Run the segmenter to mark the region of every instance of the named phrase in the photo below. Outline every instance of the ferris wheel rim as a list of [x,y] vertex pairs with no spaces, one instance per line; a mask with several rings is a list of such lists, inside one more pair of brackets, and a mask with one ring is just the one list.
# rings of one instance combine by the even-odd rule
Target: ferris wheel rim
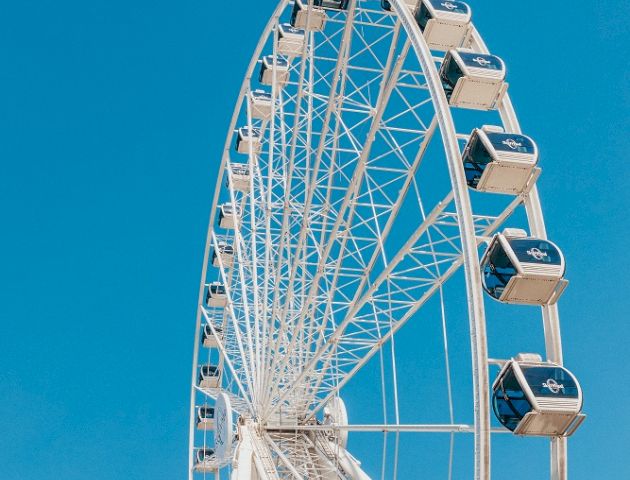
[[216,217],[216,208],[220,194],[225,169],[228,157],[227,153],[232,140],[230,133],[234,130],[238,117],[238,112],[248,88],[249,82],[264,46],[263,38],[269,35],[282,12],[290,0],[281,0],[276,7],[265,27],[258,43],[254,50],[247,70],[239,91],[233,113],[229,124],[216,182],[209,216],[208,227],[205,243],[204,253],[195,319],[195,330],[193,344],[193,352],[192,373],[190,394],[189,423],[189,437],[188,474],[189,480],[193,480],[194,468],[194,458],[195,416],[196,406],[195,397],[199,350],[199,344],[198,340],[200,336],[203,298],[209,258],[211,250],[211,238]]
[[[457,161],[461,162],[461,155],[457,146],[457,134],[443,90],[439,86],[435,65],[425,40],[404,4],[404,0],[390,0],[398,17],[406,20],[405,31],[418,45],[413,45],[419,59],[423,54],[427,67],[423,72],[433,76],[434,89],[431,93],[431,99],[437,115],[436,95],[443,97],[442,114],[447,116],[444,126],[440,125],[441,132],[447,137],[444,141],[450,142],[451,162],[455,165]],[[238,118],[239,110],[250,88],[249,83],[267,39],[290,0],[282,0],[278,4],[265,29],[255,50],[240,90],[226,139],[212,204],[208,234],[209,240],[214,226],[219,197],[229,156],[228,151],[233,140],[233,134]],[[543,314],[545,318],[545,339],[548,345],[547,355],[561,365],[562,359],[557,306],[543,306]],[[547,238],[536,185],[523,199],[528,215],[528,222],[533,233],[542,238]],[[191,393],[195,390],[194,386],[198,361],[198,341],[202,316],[201,309],[208,262],[212,242],[206,240],[206,246],[199,297],[195,337],[195,351],[193,361],[193,375]],[[510,100],[507,94],[499,108],[503,123],[515,133],[520,133],[520,127]],[[484,463],[489,469],[489,437],[490,431],[489,408],[483,408],[487,419],[476,423],[483,424],[478,435],[487,435],[488,446],[481,445],[479,456],[487,459]],[[475,265],[475,269],[479,266],[474,226],[469,222],[468,227],[467,241],[469,252],[477,262],[465,261],[465,266]],[[566,462],[566,441],[558,440],[554,461],[561,464]],[[454,191],[458,187],[467,199],[468,191],[465,180],[460,177],[457,181],[451,175],[451,184]],[[484,352],[477,360],[480,366],[479,371],[484,373],[487,380],[487,348],[483,345]],[[194,392],[191,396],[191,452],[193,447],[194,427],[192,419],[195,408]],[[483,291],[480,285],[476,294],[481,301],[481,315],[483,318]],[[476,41],[487,50],[478,32],[474,30]],[[482,466],[477,478],[485,478],[489,475]],[[473,212],[469,204],[469,215],[458,215],[466,220],[471,220]],[[477,320],[477,328],[485,329],[485,318],[481,321]],[[478,381],[480,385],[488,385],[488,381]],[[192,455],[189,464],[192,479]],[[485,344],[485,331],[480,337]],[[445,144],[445,154],[449,156],[448,150]],[[476,394],[476,406],[480,397]],[[418,53],[416,46],[421,50],[422,55]],[[489,406],[489,399],[484,402]],[[455,204],[459,205],[456,197]]]

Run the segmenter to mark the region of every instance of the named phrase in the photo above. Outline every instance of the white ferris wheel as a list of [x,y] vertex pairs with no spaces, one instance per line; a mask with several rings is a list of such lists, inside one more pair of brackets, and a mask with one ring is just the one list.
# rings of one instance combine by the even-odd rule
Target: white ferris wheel
[[[402,436],[416,434],[446,462],[438,477],[490,479],[494,439],[519,437],[523,443],[547,439],[550,451],[544,460],[551,479],[567,479],[567,439],[583,421],[581,385],[563,365],[557,301],[566,286],[564,255],[547,237],[536,186],[540,172],[537,145],[521,130],[507,91],[505,62],[490,52],[471,21],[471,7],[456,0],[280,0],[262,34],[242,84],[225,143],[212,206],[200,289],[192,370],[189,463],[189,478],[274,479],[278,478],[323,479],[413,478],[436,478],[435,469],[404,469],[403,462],[415,462],[400,446]],[[418,404],[428,406],[416,415],[403,415],[401,393],[406,384],[414,384]],[[370,463],[349,452],[369,432],[379,432]],[[540,337],[540,345],[519,338],[518,322]],[[499,341],[489,333],[498,318],[510,341]],[[357,384],[361,393],[346,404],[341,398]],[[424,374],[402,367],[409,357]],[[361,417],[356,405],[382,414]],[[442,400],[432,403],[427,392],[435,392]],[[508,478],[508,472],[494,471],[495,478]],[[463,356],[466,360],[464,369],[455,365]]]

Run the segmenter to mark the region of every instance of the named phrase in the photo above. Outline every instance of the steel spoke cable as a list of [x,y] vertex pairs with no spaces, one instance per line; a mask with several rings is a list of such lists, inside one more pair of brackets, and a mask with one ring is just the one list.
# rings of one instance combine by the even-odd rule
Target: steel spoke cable
[[[306,222],[310,214],[313,192],[317,183],[319,167],[322,157],[324,147],[324,143],[327,135],[331,117],[337,102],[337,96],[336,91],[347,56],[349,37],[353,18],[354,6],[354,1],[347,16],[342,39],[342,48],[339,49],[339,56],[329,95],[328,105],[314,164],[311,176],[311,182],[304,208],[302,226],[292,264],[285,304],[287,306],[292,297],[291,291],[297,268],[298,263],[301,255],[302,246],[308,229]],[[275,356],[268,371],[272,372],[276,370],[276,363],[282,360]],[[281,315],[281,322],[284,322],[286,318],[286,308],[283,308]],[[274,299],[274,307],[277,303],[278,299]],[[277,351],[277,344],[274,350]],[[289,358],[286,354],[284,358]]]

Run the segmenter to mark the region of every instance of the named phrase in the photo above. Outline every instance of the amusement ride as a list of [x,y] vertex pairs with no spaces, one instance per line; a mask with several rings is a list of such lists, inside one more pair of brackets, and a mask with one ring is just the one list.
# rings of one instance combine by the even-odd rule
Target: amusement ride
[[[522,449],[535,438],[549,440],[548,475],[552,480],[568,479],[567,440],[583,422],[581,386],[564,364],[557,302],[567,285],[565,259],[559,247],[547,237],[536,184],[542,177],[536,140],[522,132],[508,92],[507,62],[490,52],[473,23],[470,5],[456,0],[280,0],[255,49],[239,93],[222,154],[212,206],[199,294],[192,368],[190,419],[189,478],[229,478],[233,480],[396,478],[404,456],[399,448],[401,435],[419,433],[447,452],[442,478],[491,479],[492,439],[507,435],[520,437]],[[400,392],[406,382],[419,388],[418,405],[428,405],[432,394],[441,396],[440,407],[422,412],[421,421],[402,422]],[[381,442],[371,446],[378,468],[369,470],[348,444],[358,445],[364,432],[381,432]],[[356,424],[358,409],[380,404],[384,410],[378,420]],[[455,369],[454,336],[466,358],[465,376]],[[540,337],[540,347],[519,336],[518,322]],[[422,374],[399,371],[403,350]],[[499,323],[510,336],[501,342],[487,332]],[[404,333],[428,323],[437,327],[420,336]],[[418,478],[434,478],[421,465],[417,465]],[[457,448],[461,435],[469,439],[469,448]],[[493,471],[495,478],[510,478],[508,472]]]

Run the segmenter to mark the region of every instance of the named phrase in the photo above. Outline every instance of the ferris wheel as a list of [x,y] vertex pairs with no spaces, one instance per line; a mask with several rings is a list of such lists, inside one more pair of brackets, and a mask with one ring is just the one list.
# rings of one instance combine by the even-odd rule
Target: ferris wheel
[[[191,384],[189,478],[274,479],[329,479],[408,478],[402,464],[411,460],[400,446],[402,435],[422,434],[426,446],[445,448],[444,467],[425,470],[422,478],[490,478],[494,438],[517,436],[525,443],[549,439],[551,479],[567,479],[567,440],[584,420],[582,390],[575,376],[564,367],[557,302],[567,284],[563,252],[547,237],[536,186],[540,173],[536,141],[522,132],[507,91],[506,62],[489,51],[471,20],[471,7],[456,0],[280,0],[262,34],[242,84],[225,143],[212,206],[199,295]],[[428,406],[415,416],[403,416],[401,394],[407,384],[417,387],[417,404]],[[380,435],[370,462],[350,452],[369,431]],[[367,409],[380,402],[382,413],[378,421],[364,421],[355,405]],[[499,315],[503,331],[514,329],[507,342],[487,333]],[[403,362],[411,356],[425,374],[403,370]],[[441,401],[432,403],[426,392],[439,392]],[[517,323],[541,340],[532,342]]]

